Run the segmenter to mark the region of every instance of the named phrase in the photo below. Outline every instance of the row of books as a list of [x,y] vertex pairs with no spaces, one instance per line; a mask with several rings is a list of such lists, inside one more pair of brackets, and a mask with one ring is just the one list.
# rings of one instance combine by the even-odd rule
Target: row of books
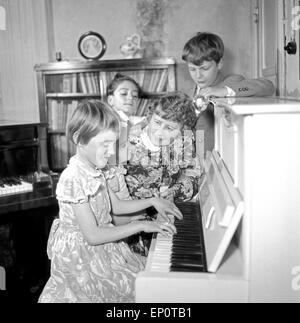
[[[69,120],[77,106],[80,100],[66,100],[48,99],[48,128],[50,131],[65,132],[66,130],[66,126]],[[137,106],[137,110],[136,115],[139,116],[143,116],[147,115],[148,109],[154,99],[140,99]]]
[[[48,113],[49,131],[50,129],[49,138],[49,142],[50,164],[51,169],[56,170],[62,170],[66,167],[71,156],[75,154],[76,150],[76,146],[70,141],[68,139],[65,133],[67,123],[77,106],[79,101],[77,100],[64,100],[48,99]],[[147,114],[149,104],[151,104],[151,99],[140,99],[139,106],[136,115],[143,116]]]
[[60,131],[65,132],[66,130],[66,126],[69,120],[72,115],[78,104],[78,100],[63,100],[49,99],[48,102],[48,125],[50,131]]
[[151,105],[154,99],[140,99],[138,103],[137,109],[136,116],[146,116],[148,112],[148,109]]
[[[74,93],[93,94],[97,94],[102,97],[106,96],[107,87],[113,79],[117,72],[115,71],[102,71],[98,72],[88,72],[72,73],[57,75],[47,75],[46,88],[47,93]],[[136,80],[143,90],[147,92],[162,92],[167,90],[168,78],[168,69],[152,69],[150,70],[122,71],[122,74],[126,74]]]
[[51,169],[56,170],[63,170],[67,165],[71,156],[75,155],[76,151],[76,146],[69,140],[68,139],[66,135],[62,134],[51,134],[49,138],[50,144],[50,165]]

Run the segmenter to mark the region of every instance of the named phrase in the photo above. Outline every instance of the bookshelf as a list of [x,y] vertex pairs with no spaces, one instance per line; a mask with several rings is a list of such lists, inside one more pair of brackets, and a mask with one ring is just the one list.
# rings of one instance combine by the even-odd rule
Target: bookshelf
[[172,91],[176,90],[176,76],[175,72],[176,64],[174,59],[170,58],[162,59],[132,59],[112,60],[90,61],[66,61],[35,65],[38,93],[40,121],[47,123],[47,143],[46,147],[42,153],[44,159],[49,161],[50,169],[59,172],[65,168],[69,159],[75,152],[75,147],[66,139],[66,124],[72,113],[80,101],[88,98],[95,98],[106,100],[106,88],[117,72],[123,73],[132,77],[141,85],[143,92],[138,104],[137,115],[142,116],[146,114],[147,108],[153,99],[158,97],[167,91]]

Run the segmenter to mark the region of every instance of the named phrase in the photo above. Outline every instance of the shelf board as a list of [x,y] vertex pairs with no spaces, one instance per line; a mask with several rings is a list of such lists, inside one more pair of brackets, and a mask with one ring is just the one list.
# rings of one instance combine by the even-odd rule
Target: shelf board
[[[47,93],[46,96],[46,98],[58,99],[71,98],[76,98],[80,99],[89,98],[97,98],[101,99],[102,98],[101,94],[97,94],[95,93],[91,94],[83,93]],[[166,93],[166,92],[145,92],[141,94],[141,98],[144,99],[154,98],[158,98]]]
[[56,99],[61,98],[77,98],[81,99],[88,98],[100,98],[102,97],[101,94],[97,94],[95,93],[91,94],[83,93],[47,93],[46,96],[46,98],[52,98]]
[[129,59],[111,60],[89,61],[67,61],[55,62],[43,64],[35,64],[35,70],[48,74],[56,73],[60,74],[68,72],[69,73],[75,73],[90,70],[94,71],[99,70],[99,71],[104,70],[123,70],[156,69],[167,68],[170,66],[175,66],[176,62],[174,58],[161,58],[159,59]]

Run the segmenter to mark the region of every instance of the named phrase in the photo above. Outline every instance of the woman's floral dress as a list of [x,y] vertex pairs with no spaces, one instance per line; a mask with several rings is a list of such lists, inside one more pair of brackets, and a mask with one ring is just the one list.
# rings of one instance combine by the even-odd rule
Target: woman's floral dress
[[164,193],[174,198],[174,202],[191,200],[198,191],[199,180],[201,173],[201,169],[194,154],[194,139],[192,131],[185,130],[183,135],[176,138],[169,146],[157,147],[153,146],[147,134],[147,126],[139,133],[132,131],[129,136],[129,161],[126,166],[127,172],[125,176],[127,185],[131,196],[136,199],[148,198],[150,197],[159,196]]
[[89,168],[75,156],[71,158],[70,163],[61,175],[57,188],[57,197],[60,209],[59,219],[55,220],[52,226],[48,242],[48,255],[51,260],[51,275],[40,297],[39,302],[134,302],[134,285],[136,274],[144,269],[145,259],[139,255],[133,253],[125,242],[121,241],[93,246],[87,243],[79,227],[72,207],[72,203],[83,203],[88,202],[99,227],[113,227],[112,220],[110,213],[111,208],[105,179],[103,173],[99,170]]

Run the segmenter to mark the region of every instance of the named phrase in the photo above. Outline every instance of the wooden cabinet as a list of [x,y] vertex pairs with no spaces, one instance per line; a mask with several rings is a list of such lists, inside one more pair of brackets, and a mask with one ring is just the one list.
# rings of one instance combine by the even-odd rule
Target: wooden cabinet
[[131,76],[141,85],[143,92],[138,104],[137,115],[141,116],[145,114],[148,106],[151,101],[167,91],[172,91],[176,90],[175,61],[169,58],[163,59],[148,60],[144,59],[134,59],[91,61],[81,62],[82,61],[71,62],[67,61],[36,65],[35,69],[37,77],[40,120],[48,124],[47,149],[44,153],[44,159],[47,153],[51,170],[60,171],[66,166],[70,156],[74,154],[75,148],[67,139],[65,134],[67,122],[78,103],[82,100],[89,98],[94,98],[106,100],[106,88],[117,72]]

